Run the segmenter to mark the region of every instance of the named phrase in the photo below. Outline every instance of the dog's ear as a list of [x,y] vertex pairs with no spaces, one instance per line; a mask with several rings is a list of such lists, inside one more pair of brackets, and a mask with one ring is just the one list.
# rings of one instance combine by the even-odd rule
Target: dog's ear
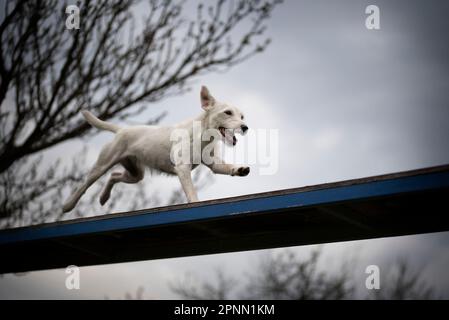
[[200,95],[201,101],[201,105],[204,110],[209,110],[213,108],[215,103],[215,98],[212,96],[207,88],[208,87],[202,86],[201,89]]

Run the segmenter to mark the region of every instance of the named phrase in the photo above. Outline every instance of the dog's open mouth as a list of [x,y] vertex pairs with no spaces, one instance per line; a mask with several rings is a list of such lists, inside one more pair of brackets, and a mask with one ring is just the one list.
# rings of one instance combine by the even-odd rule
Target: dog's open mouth
[[227,129],[223,127],[219,127],[219,130],[224,139],[226,143],[230,145],[235,146],[237,142],[237,138],[235,137],[234,130],[230,129]]

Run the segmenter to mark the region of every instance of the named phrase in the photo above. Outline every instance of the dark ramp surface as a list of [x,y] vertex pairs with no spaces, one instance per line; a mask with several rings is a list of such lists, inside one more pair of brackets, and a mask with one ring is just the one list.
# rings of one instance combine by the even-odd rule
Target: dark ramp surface
[[82,266],[177,257],[248,250],[386,237],[445,231],[449,231],[449,165],[405,172],[319,185],[195,203],[178,205],[46,224],[0,231],[0,273],[19,272],[66,267],[70,265]]

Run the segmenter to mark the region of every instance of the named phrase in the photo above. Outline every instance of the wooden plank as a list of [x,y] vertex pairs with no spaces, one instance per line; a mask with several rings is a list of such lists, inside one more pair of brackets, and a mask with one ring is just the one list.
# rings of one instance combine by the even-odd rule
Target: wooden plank
[[269,248],[275,247],[352,240],[449,230],[447,214],[449,207],[444,201],[449,194],[449,166],[436,167],[346,181],[216,200],[93,217],[0,231],[0,250],[3,262],[0,266],[0,273],[24,271],[63,267],[73,264],[78,266],[235,251]]

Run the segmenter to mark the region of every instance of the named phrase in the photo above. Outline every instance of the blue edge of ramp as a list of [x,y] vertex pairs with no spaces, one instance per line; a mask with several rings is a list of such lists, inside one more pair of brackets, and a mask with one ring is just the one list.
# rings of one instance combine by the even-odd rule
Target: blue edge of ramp
[[[122,213],[45,224],[0,231],[0,252],[3,256],[0,273],[14,272],[63,267],[70,264],[87,265],[164,258],[201,254],[258,249],[282,246],[362,239],[449,230],[448,207],[444,200],[449,196],[449,165],[301,188],[283,190],[252,195]],[[56,250],[51,257],[44,253],[49,250]],[[333,230],[333,224],[342,230]],[[41,261],[32,263],[33,257]],[[24,258],[28,254],[32,258]]]

